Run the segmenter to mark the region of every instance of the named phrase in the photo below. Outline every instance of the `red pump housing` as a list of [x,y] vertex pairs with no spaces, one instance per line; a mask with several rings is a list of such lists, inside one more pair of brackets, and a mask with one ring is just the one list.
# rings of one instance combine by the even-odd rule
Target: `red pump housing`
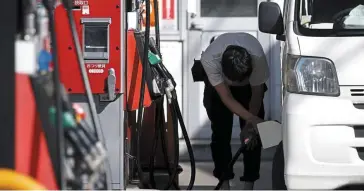
[[15,170],[18,172],[32,177],[45,186],[48,190],[58,190],[59,188],[56,181],[56,178],[49,153],[45,135],[42,129],[42,124],[40,120],[40,114],[38,110],[33,89],[29,75],[16,73],[15,78],[15,143]]
[[[115,73],[115,93],[121,93],[121,52],[124,48],[119,46],[121,46],[121,13],[122,9],[120,0],[75,0],[74,5],[73,12],[80,42],[83,52],[83,57],[85,62],[91,88],[93,94],[103,94],[107,93],[107,85],[106,81],[109,75],[109,69],[114,69]],[[60,76],[63,84],[70,94],[85,94],[85,89],[83,84],[77,57],[68,20],[67,13],[63,5],[58,5],[55,10],[55,17],[57,38],[58,54],[58,58],[60,65]]]
[[[143,67],[138,50],[137,43],[135,37],[135,30],[128,30],[127,35],[127,47],[126,72],[126,91],[124,97],[124,103],[126,103],[126,106],[125,110],[129,111],[133,111],[138,110],[140,97],[141,85]],[[143,107],[149,107],[152,103],[152,101],[149,92],[148,85],[145,86],[144,95],[145,93]]]

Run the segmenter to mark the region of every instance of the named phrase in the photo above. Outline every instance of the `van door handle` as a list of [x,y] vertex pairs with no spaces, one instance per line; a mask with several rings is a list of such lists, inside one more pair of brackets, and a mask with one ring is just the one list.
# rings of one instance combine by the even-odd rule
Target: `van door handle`
[[196,13],[192,13],[188,12],[188,18],[189,30],[203,30],[203,24],[197,19],[197,15]]
[[191,22],[190,26],[190,30],[203,30],[203,24],[195,22]]

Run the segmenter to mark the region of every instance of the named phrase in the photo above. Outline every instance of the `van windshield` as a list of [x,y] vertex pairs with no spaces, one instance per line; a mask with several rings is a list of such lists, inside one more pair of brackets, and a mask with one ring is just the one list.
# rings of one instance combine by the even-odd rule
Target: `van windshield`
[[310,33],[310,35],[318,36],[325,35],[335,34],[352,35],[354,34],[359,35],[364,35],[364,0],[297,0],[298,2],[296,11],[298,18],[298,22],[299,28],[301,33]]

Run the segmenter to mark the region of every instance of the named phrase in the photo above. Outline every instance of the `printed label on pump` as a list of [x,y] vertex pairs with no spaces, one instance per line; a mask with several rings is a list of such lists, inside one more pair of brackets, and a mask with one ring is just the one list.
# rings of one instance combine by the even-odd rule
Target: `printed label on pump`
[[104,70],[102,69],[90,69],[87,71],[91,74],[99,74],[104,73]]
[[98,63],[97,68],[106,68],[106,65],[104,64],[99,64]]
[[89,5],[83,5],[81,9],[82,9],[82,15],[89,15],[90,13]]
[[106,68],[106,65],[104,64],[87,64],[86,67],[87,68],[89,73],[92,74],[100,74],[105,72],[104,68]]
[[88,0],[74,0],[73,3],[74,6],[79,6],[88,5]]
[[88,69],[92,69],[103,68],[101,69],[106,68],[106,64],[87,64],[86,67]]

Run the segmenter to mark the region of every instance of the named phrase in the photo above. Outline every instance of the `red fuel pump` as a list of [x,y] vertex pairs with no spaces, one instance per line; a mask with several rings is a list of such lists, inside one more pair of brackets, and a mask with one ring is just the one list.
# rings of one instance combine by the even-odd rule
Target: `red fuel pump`
[[[142,70],[143,70],[141,57],[139,52],[134,30],[129,30],[127,33],[127,49],[126,68],[125,66],[126,72],[125,71],[126,79],[126,93],[124,97],[124,103],[126,103],[125,111],[134,111],[138,109],[140,96],[141,86]],[[144,107],[149,107],[152,101],[149,92],[148,87],[145,87],[144,94],[145,94],[144,101]]]
[[[67,11],[62,5],[58,5],[53,13],[54,2],[50,0],[38,1],[36,6],[35,0],[15,0],[11,6],[15,15],[22,15],[12,19],[2,41],[10,51],[2,55],[9,64],[7,77],[5,81],[14,89],[8,89],[11,94],[6,101],[13,104],[12,108],[4,107],[9,115],[1,119],[10,119],[3,126],[2,146],[7,148],[2,150],[5,157],[1,157],[2,168],[8,168],[30,176],[42,183],[48,189],[65,189],[65,182],[73,183],[71,188],[104,188],[105,178],[105,168],[100,166],[105,157],[105,151],[97,135],[80,116],[74,116],[78,109],[72,109],[67,95],[63,92],[59,80],[53,83],[52,79],[58,79],[58,73],[66,89],[71,94],[88,94],[90,88],[92,93],[100,96],[100,101],[112,102],[126,88],[121,82],[124,77],[121,52],[126,51],[125,47],[121,47],[121,33],[122,27],[121,16],[124,11],[122,1],[118,0],[98,1],[74,1],[70,16],[70,11],[67,1]],[[39,51],[37,34],[51,30],[53,55],[45,54],[37,58]],[[34,18],[40,18],[36,12],[42,4],[46,5],[46,11],[50,18],[50,29],[46,26],[41,30],[34,26]],[[129,90],[136,88],[135,95],[140,92],[130,79]],[[48,64],[53,56],[54,70],[49,70]],[[80,36],[76,41],[81,43],[83,53],[80,54],[79,44],[75,42],[75,36]],[[150,100],[147,89],[146,96],[145,105],[150,105]],[[137,70],[140,65],[139,57],[134,56]],[[85,174],[91,181],[84,186]],[[137,72],[133,79],[138,80],[141,72]],[[37,72],[37,65],[46,64]],[[69,165],[68,160],[77,159],[77,162],[73,161]],[[72,153],[68,153],[68,148],[72,148]],[[86,71],[86,81],[84,75],[84,67]],[[16,48],[16,56],[12,53]],[[79,60],[81,54],[83,63]],[[63,137],[60,142],[58,137]],[[16,75],[13,74],[16,67]],[[84,84],[90,84],[91,88]],[[16,33],[17,38],[13,39]],[[96,183],[94,179],[99,179]],[[65,154],[63,149],[67,150]],[[48,17],[44,15],[40,17]],[[15,44],[15,48],[11,48]]]
[[[125,11],[120,0],[107,0],[103,1],[95,0],[74,0],[73,12],[80,42],[82,46],[83,56],[87,71],[91,87],[92,93],[100,95],[100,101],[112,101],[123,91],[121,82],[121,78],[124,78],[123,58],[121,58],[121,51],[125,51],[125,47],[121,47],[121,40],[120,36],[122,28],[121,23],[121,19],[122,11]],[[84,94],[85,91],[80,74],[80,69],[77,62],[77,57],[68,23],[66,9],[61,5],[56,8],[55,12],[56,22],[57,41],[59,52],[58,58],[60,63],[61,80],[70,94]],[[136,110],[139,98],[142,65],[137,52],[136,42],[132,30],[127,33],[127,56],[126,63],[127,65],[125,73],[126,77],[126,93],[125,100],[128,110]],[[147,89],[146,88],[145,106],[149,106],[151,102]]]
[[[119,106],[119,113],[125,110],[130,111],[134,111],[138,109],[141,87],[142,69],[142,65],[136,40],[134,35],[134,31],[129,31],[124,40],[121,36],[123,28],[123,23],[126,19],[121,17],[126,10],[123,6],[126,3],[121,0],[107,0],[103,1],[95,0],[73,0],[72,13],[76,28],[78,39],[81,45],[82,53],[81,58],[85,66],[92,94],[99,95],[99,102],[111,102],[116,101],[124,92],[124,104]],[[58,55],[60,76],[61,80],[69,94],[77,94],[81,95],[88,94],[83,83],[83,79],[81,75],[82,69],[79,64],[79,59],[73,39],[68,18],[69,16],[67,11],[63,5],[59,5],[55,10]],[[151,100],[148,89],[146,87],[144,97],[143,106],[147,107],[151,105]],[[119,122],[116,126],[111,124],[107,124],[108,128],[123,128]],[[124,143],[124,138],[120,136],[120,142]],[[127,138],[131,139],[130,133],[127,133]],[[118,115],[115,111],[109,115]],[[121,118],[122,114],[114,118]],[[122,58],[123,53],[127,55]],[[121,82],[125,80],[125,85]],[[120,152],[123,149],[119,148]],[[126,169],[119,169],[123,171]],[[117,159],[120,159],[118,155]],[[127,42],[122,41],[127,40]]]
[[[130,135],[130,130],[127,134],[127,139],[137,139],[136,143],[132,140],[131,144],[138,148],[136,153],[138,174],[141,183],[148,184],[144,178],[144,166],[141,166],[141,154],[140,150],[142,126],[148,126],[148,129],[156,129],[157,126],[164,126],[163,120],[159,119],[160,123],[150,123],[146,124],[145,115],[143,108],[151,106],[152,100],[156,101],[162,99],[166,96],[173,113],[174,128],[175,156],[172,168],[167,167],[170,177],[166,189],[173,185],[178,188],[175,182],[178,166],[178,137],[177,133],[178,119],[181,124],[191,158],[193,158],[192,148],[189,142],[177,101],[172,77],[160,61],[153,63],[148,58],[158,55],[160,50],[152,51],[149,34],[150,18],[147,5],[146,18],[146,33],[131,30],[127,32],[125,39],[121,38],[123,28],[122,21],[127,19],[121,17],[124,9],[122,0],[74,0],[72,8],[59,5],[55,10],[56,31],[60,78],[69,94],[86,94],[90,101],[95,94],[99,96],[99,102],[114,102],[124,92],[124,104],[119,110],[131,111],[139,110],[137,124],[127,124],[133,126],[127,130],[133,129],[139,134],[135,137]],[[98,117],[94,109],[90,109],[94,120]],[[190,183],[188,189],[192,189],[194,178],[194,171]],[[75,44],[75,36],[81,47]],[[89,80],[89,87],[84,83]],[[161,127],[161,135],[165,132]],[[169,166],[168,158],[165,165]],[[164,102],[158,101],[159,106]],[[149,5],[149,1],[145,0],[146,4]],[[125,85],[120,82],[125,80]],[[74,23],[70,23],[70,17]],[[159,39],[156,43],[159,47]],[[167,155],[168,150],[163,152]],[[125,53],[125,57],[120,56]],[[142,187],[153,188],[148,186]]]
[[[120,52],[122,51],[120,35],[121,27],[121,13],[122,9],[120,0],[109,0],[105,1],[93,0],[75,0],[73,3],[73,13],[80,42],[82,47],[84,63],[85,63],[89,80],[91,86],[92,94],[100,94],[100,101],[113,101],[117,94],[121,92],[121,56]],[[80,74],[80,70],[71,32],[68,22],[67,13],[64,7],[61,5],[55,9],[55,16],[57,37],[57,41],[59,52],[58,58],[60,63],[61,80],[70,94],[85,94],[85,89]]]

